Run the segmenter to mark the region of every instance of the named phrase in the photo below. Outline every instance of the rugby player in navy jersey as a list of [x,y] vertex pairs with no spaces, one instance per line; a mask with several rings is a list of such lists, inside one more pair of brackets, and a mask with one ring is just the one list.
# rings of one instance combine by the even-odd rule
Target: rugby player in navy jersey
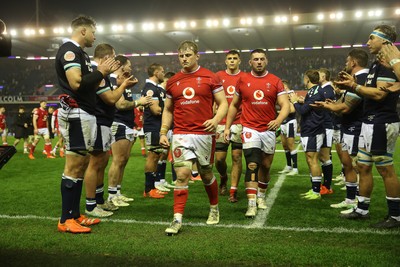
[[[116,108],[114,118],[111,129],[112,133],[112,142],[111,146],[113,154],[111,165],[108,172],[108,201],[110,201],[117,207],[129,206],[129,202],[134,200],[126,196],[121,193],[121,186],[125,168],[129,159],[132,146],[134,142],[134,126],[135,116],[133,110],[136,107],[147,105],[151,102],[151,96],[142,97],[137,100],[133,100],[131,88],[125,88],[124,92],[120,99],[116,102],[115,107]],[[114,58],[121,63],[121,67],[112,75],[111,82],[114,88],[121,86],[126,78],[127,77],[131,76],[132,69],[130,60],[126,57],[122,55],[118,55]]]
[[[343,164],[346,188],[346,198],[342,202],[330,205],[333,208],[352,208],[356,206],[357,178],[357,171],[353,163],[356,159],[358,151],[359,136],[361,131],[362,118],[363,114],[363,98],[350,91],[345,91],[342,95],[336,102],[330,101],[316,102],[314,106],[323,108],[333,112],[341,117],[341,129],[342,135],[341,144],[342,148],[341,161]],[[345,71],[351,75],[356,77],[357,84],[364,85],[367,77],[368,71],[367,67],[368,63],[368,55],[366,51],[357,48],[350,51],[346,59],[346,64]]]
[[[86,200],[86,214],[97,217],[107,217],[113,215],[112,210],[116,210],[119,208],[109,202],[104,202],[104,173],[108,162],[112,136],[111,131],[111,126],[114,119],[115,107],[115,103],[120,99],[126,88],[130,87],[138,82],[131,74],[130,76],[125,77],[121,85],[114,90],[111,84],[109,75],[103,78],[96,92],[96,99],[95,112],[97,127],[97,134],[93,149],[91,153],[88,167],[85,174]],[[101,44],[95,47],[93,66],[95,70],[98,64],[103,60],[115,57],[115,52],[112,46],[108,44]]]
[[100,219],[89,219],[85,216],[80,214],[80,200],[84,174],[88,164],[89,156],[88,152],[92,150],[96,136],[96,117],[94,116],[96,103],[96,93],[102,80],[119,67],[119,63],[112,58],[102,60],[94,72],[92,68],[89,55],[83,50],[88,47],[92,47],[95,40],[96,23],[91,17],[85,16],[79,16],[72,21],[71,26],[72,31],[71,38],[64,43],[57,52],[55,64],[58,80],[63,93],[60,97],[60,103],[62,108],[59,112],[59,125],[61,134],[64,136],[66,147],[66,160],[61,182],[62,210],[61,218],[58,223],[58,231],[62,232],[81,233],[88,233],[92,231],[88,226],[99,223]]
[[[389,87],[391,83],[400,82],[392,70],[387,68],[377,60],[370,67],[366,82],[364,86],[358,84],[352,76],[344,71],[340,73],[341,81],[336,82],[339,84],[349,86],[356,94],[364,97],[364,111],[360,137],[358,157],[358,167],[360,176],[359,187],[359,193],[357,207],[350,213],[340,215],[348,219],[369,219],[369,207],[373,185],[372,166],[374,165],[383,179],[385,187],[388,213],[384,220],[371,226],[377,228],[382,228],[387,229],[400,227],[400,183],[393,165],[393,155],[399,133],[400,121],[396,108],[400,92],[388,92],[379,89]],[[385,25],[378,25],[372,32],[367,43],[368,48],[371,54],[376,55],[380,52],[384,44],[396,42],[397,34],[393,26]]]
[[310,171],[312,187],[309,191],[302,195],[304,199],[311,200],[316,200],[321,199],[320,190],[322,175],[321,169],[319,165],[319,153],[323,140],[325,132],[323,122],[324,115],[321,109],[315,109],[310,105],[318,101],[324,101],[325,97],[319,85],[319,71],[311,69],[305,72],[303,80],[304,84],[308,90],[307,94],[305,98],[298,97],[297,94],[291,94],[290,99],[296,110],[301,116],[301,121],[300,125],[301,131],[301,142],[306,155],[306,160]]
[[[324,181],[321,187],[320,194],[323,195],[327,194],[331,194],[334,192],[331,188],[332,179],[333,171],[333,167],[331,157],[331,149],[332,145],[334,128],[333,121],[333,116],[329,110],[323,110],[324,119],[323,117],[325,133],[322,146],[318,156],[322,166],[322,170]],[[334,89],[330,80],[330,71],[325,68],[319,69],[321,91],[324,96],[325,100],[329,99],[333,101],[336,99]]]
[[147,71],[149,77],[146,81],[144,88],[142,90],[142,96],[152,96],[151,106],[145,107],[144,114],[144,122],[143,126],[145,134],[145,139],[148,152],[148,155],[146,159],[145,172],[145,189],[143,195],[144,197],[157,198],[164,198],[164,195],[167,194],[170,189],[164,187],[158,181],[156,190],[157,168],[158,162],[160,159],[162,153],[167,153],[163,147],[159,144],[162,113],[164,107],[165,91],[159,84],[163,82],[164,76],[164,69],[160,64],[154,63],[149,66]]

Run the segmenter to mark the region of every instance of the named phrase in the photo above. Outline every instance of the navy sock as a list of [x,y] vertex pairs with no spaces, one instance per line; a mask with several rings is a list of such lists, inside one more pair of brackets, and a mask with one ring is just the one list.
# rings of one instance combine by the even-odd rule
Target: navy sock
[[324,175],[324,181],[323,185],[327,188],[329,189],[331,188],[332,180],[333,170],[333,166],[331,161],[327,161],[329,162],[323,163],[322,167],[322,171]]
[[287,161],[286,165],[288,166],[292,166],[291,161],[291,154],[289,150],[285,150],[286,161]]
[[60,222],[63,223],[68,219],[72,219],[73,218],[74,200],[74,193],[76,185],[76,184],[73,180],[69,179],[68,179],[63,176],[63,178],[61,181],[61,187],[62,207],[62,212]]
[[388,211],[388,215],[394,217],[399,217],[400,215],[400,198],[392,198],[386,197],[387,201]]
[[96,198],[86,198],[86,210],[89,211],[93,211],[93,210],[96,206]]
[[297,169],[297,152],[293,154],[291,154],[292,163],[293,165],[291,166],[295,169]]
[[154,172],[146,172],[145,175],[145,192],[147,193],[153,189],[155,188],[154,185]]
[[95,194],[96,199],[96,203],[99,204],[104,204],[104,186],[103,184],[96,187],[96,196]]
[[163,161],[159,161],[157,167],[157,176],[161,179],[165,179],[166,166],[166,162],[164,159]]
[[312,188],[313,192],[318,193],[320,192],[321,180],[322,179],[319,175],[318,177],[313,177],[311,178],[312,184]]
[[346,181],[346,197],[347,199],[351,199],[354,200],[356,196],[357,190],[357,184],[355,183],[347,183]]
[[78,179],[76,183],[76,185],[74,189],[74,196],[73,213],[73,217],[75,218],[79,218],[81,213],[80,212],[80,204],[81,196],[83,185],[83,179]]

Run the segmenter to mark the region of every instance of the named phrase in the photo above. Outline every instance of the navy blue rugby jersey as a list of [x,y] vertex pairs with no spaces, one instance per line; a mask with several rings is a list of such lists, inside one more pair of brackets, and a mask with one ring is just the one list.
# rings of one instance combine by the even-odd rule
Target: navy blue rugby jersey
[[[115,110],[114,119],[115,122],[123,123],[124,124],[128,127],[133,129],[134,127],[135,114],[133,109],[125,110],[120,110],[116,108]],[[134,101],[133,98],[132,89],[130,88],[126,88],[123,94],[124,99],[128,101]],[[113,88],[117,88],[116,75],[112,74],[111,73],[110,78]]]
[[[109,76],[108,76],[102,80],[96,92],[96,99],[95,114],[98,126],[99,125],[103,125],[109,127],[111,127],[112,123],[114,119],[115,107],[115,105],[109,105],[104,102],[101,98],[100,95],[108,91],[113,90]],[[97,68],[97,64],[94,62],[92,62],[93,68],[95,71]]]
[[301,120],[300,124],[301,130],[301,136],[313,136],[324,133],[325,129],[323,126],[323,120],[324,116],[322,110],[313,108],[310,104],[312,104],[316,101],[324,101],[324,96],[319,85],[315,85],[309,89],[306,96],[303,104],[297,103],[294,104],[295,109],[301,116]]
[[[389,93],[384,100],[378,101],[373,100],[369,98],[364,98],[364,105],[363,122],[368,124],[383,123],[389,123],[398,122],[399,118],[398,114],[396,110],[397,103],[399,99],[400,91],[395,93]],[[392,70],[386,68],[377,61],[372,64],[367,77],[365,86],[375,88],[378,90],[377,85],[377,81],[388,82],[399,82]]]
[[[328,82],[321,86],[321,90],[324,96],[324,101],[327,99],[336,100],[336,97],[333,86],[332,86],[331,82]],[[324,124],[323,124],[325,129],[333,129],[334,127],[334,120],[333,116],[335,116],[328,110],[322,110],[323,116],[324,116],[323,120]]]
[[[151,96],[153,100],[155,100],[159,102],[159,107],[160,105],[162,111],[164,107],[164,102],[166,94],[165,90],[163,88],[152,81],[148,79],[147,79],[144,87],[142,91],[142,96]],[[143,126],[144,132],[159,132],[161,127],[162,114],[161,113],[156,115],[152,114],[150,108],[151,107],[145,107],[144,111],[143,122]]]
[[70,86],[67,79],[66,75],[66,71],[71,68],[80,68],[82,76],[89,74],[93,71],[89,56],[75,41],[69,40],[62,45],[59,49],[56,56],[55,65],[58,81],[61,87],[63,94],[66,94],[70,96],[76,101],[80,108],[90,114],[94,115],[95,111],[96,99],[96,95],[97,87],[89,88],[82,88],[78,90],[74,91]]

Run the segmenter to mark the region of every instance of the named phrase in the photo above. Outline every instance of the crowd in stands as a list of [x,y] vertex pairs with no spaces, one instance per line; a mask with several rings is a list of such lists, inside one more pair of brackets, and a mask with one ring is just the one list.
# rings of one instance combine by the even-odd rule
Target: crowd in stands
[[[51,84],[58,86],[54,66],[54,60],[40,60],[10,59],[4,58],[0,60],[0,71],[1,75],[0,80],[0,96],[16,96],[39,95],[45,94],[44,85]],[[323,67],[328,68],[334,75],[343,69],[347,52],[341,48],[340,53],[332,54],[322,54],[317,51],[309,51],[301,53],[290,52],[270,52],[268,70],[279,77],[288,80],[294,90],[299,90],[303,89],[301,84],[302,80],[302,73],[311,68],[318,68]],[[179,65],[176,54],[172,56],[164,56],[132,57],[134,75],[138,78],[139,82],[135,87],[134,92],[139,94],[147,77],[146,68],[151,64],[155,62],[165,65],[165,72],[172,71],[174,72],[179,71]],[[225,69],[224,54],[202,54],[199,62],[203,66],[215,72]],[[249,71],[248,58],[248,53],[242,53],[242,60],[241,69],[245,71]]]

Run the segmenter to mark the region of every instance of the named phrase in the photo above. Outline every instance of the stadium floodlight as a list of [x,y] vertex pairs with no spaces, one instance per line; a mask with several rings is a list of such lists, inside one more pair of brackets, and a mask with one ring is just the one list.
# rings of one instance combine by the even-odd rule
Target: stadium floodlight
[[355,17],[357,18],[361,18],[363,13],[361,13],[363,12],[359,10],[355,12]]
[[41,27],[38,31],[40,35],[41,35],[45,34],[45,30],[42,28]]
[[400,15],[400,8],[399,8],[395,10],[395,14],[398,15]]
[[140,56],[149,56],[149,53],[141,53]]
[[324,18],[324,14],[323,13],[319,13],[317,16],[318,21],[319,20],[323,20]]
[[159,22],[157,25],[157,26],[159,30],[163,30],[165,28],[165,24],[163,22]]
[[264,18],[262,17],[258,17],[257,19],[257,23],[260,25],[262,25],[264,22]]
[[343,12],[337,12],[336,14],[336,18],[337,20],[341,20],[343,17]]
[[30,36],[34,34],[32,34],[33,32],[31,31],[35,31],[29,28],[27,28],[24,30],[24,34],[27,36]]
[[11,29],[10,31],[10,35],[13,36],[17,36],[17,31],[15,29]]
[[154,30],[154,24],[152,23],[143,23],[142,25],[142,29],[145,31],[150,31]]
[[114,32],[117,32],[118,30],[118,25],[115,24],[111,26],[111,30]]
[[298,22],[299,18],[299,16],[298,15],[294,15],[292,18],[292,19],[294,22]]
[[211,26],[212,28],[213,22],[212,20],[211,20],[207,20],[206,22],[206,26],[210,28]]
[[280,16],[276,16],[274,20],[276,23],[281,23],[281,17]]
[[368,11],[368,16],[370,17],[374,16],[375,12],[373,10],[369,10],[371,11]]
[[383,12],[381,11],[383,10],[375,10],[374,16],[375,15],[377,17],[381,16]]
[[196,21],[191,21],[190,23],[190,27],[193,28],[195,28],[197,25]]
[[67,31],[70,33],[72,33],[72,28],[70,27],[68,27]]
[[363,47],[363,45],[361,44],[356,44],[352,45],[352,47]]
[[53,28],[53,33],[58,34],[59,33],[59,29],[57,28]]
[[65,31],[63,27],[59,27],[59,32],[60,34],[64,34]]
[[242,25],[246,25],[246,18],[241,18],[240,21],[241,26]]
[[248,25],[252,25],[253,21],[253,19],[249,17],[249,18],[246,19],[246,24]]
[[222,21],[223,26],[228,27],[230,24],[230,20],[228,18],[224,18]]
[[286,23],[288,20],[287,16],[282,16],[281,19],[282,23]]
[[219,23],[219,21],[215,19],[216,20],[213,20],[212,24],[214,27],[218,27]]
[[336,17],[336,13],[332,13],[329,15],[330,19],[335,19]]
[[100,33],[104,32],[104,27],[101,25],[97,25],[96,28],[96,30]]
[[208,54],[213,54],[214,52],[215,51],[208,50],[203,53]]
[[132,32],[134,29],[134,25],[132,23],[128,23],[126,26],[127,31]]
[[163,54],[165,53],[158,52],[154,55],[161,56],[165,55]]

